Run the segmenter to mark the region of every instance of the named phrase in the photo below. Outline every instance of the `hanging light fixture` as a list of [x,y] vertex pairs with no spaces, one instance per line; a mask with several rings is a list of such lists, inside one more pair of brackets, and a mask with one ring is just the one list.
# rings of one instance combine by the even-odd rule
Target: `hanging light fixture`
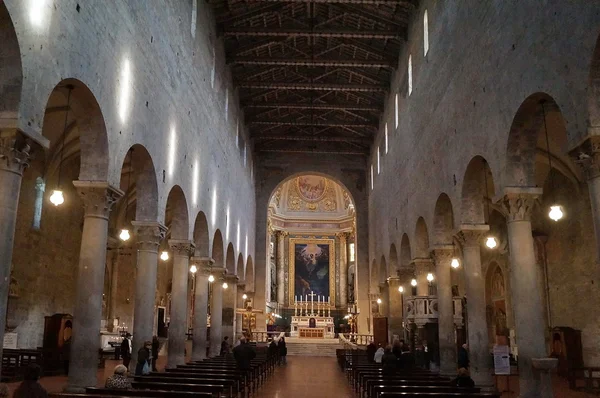
[[432,273],[428,273],[426,277],[428,281],[429,282],[431,283],[434,279],[434,275]]
[[398,290],[401,294],[402,293],[404,292],[404,287],[403,286],[399,286]]
[[[487,173],[485,167],[485,161],[483,169],[485,188],[484,197],[488,224],[490,224],[491,217],[488,200],[488,192]],[[486,239],[485,245],[490,249],[492,249],[496,248],[498,244],[496,239],[493,235],[489,235]]]
[[382,302],[381,298],[378,298],[377,300],[377,304],[381,304]]
[[222,289],[227,289],[228,287],[228,286],[227,282],[223,282],[222,287],[224,288]]
[[193,275],[194,274],[197,272],[197,266],[194,264],[193,263],[190,267],[190,271]]
[[211,283],[215,281],[215,279],[213,275],[211,275],[213,274],[209,275],[208,281]]
[[61,174],[63,159],[64,159],[65,143],[67,131],[67,126],[70,107],[70,103],[71,93],[74,88],[75,87],[71,85],[67,85],[68,92],[67,101],[67,106],[65,114],[63,131],[62,138],[62,142],[60,148],[60,160],[58,174],[58,182],[57,187],[52,193],[50,197],[50,202],[56,206],[62,205],[65,201],[63,192],[61,189]]
[[416,287],[417,285],[417,281],[414,277],[411,281],[411,286]]
[[452,258],[451,263],[451,267],[455,269],[459,267],[460,265],[460,263],[458,259],[456,258]]
[[[544,105],[546,101],[542,99],[541,104],[544,122],[545,137],[546,141],[548,159],[549,167],[549,171],[548,175],[549,179],[551,195],[554,195],[554,187],[552,175],[552,162],[549,144],[548,130],[547,128],[545,108]],[[554,203],[550,206],[550,210],[548,214],[549,218],[556,222],[557,221],[563,218],[564,214],[562,206],[556,203]]]
[[248,298],[247,294],[244,293],[242,296],[242,299],[245,300]]
[[167,251],[162,251],[160,258],[163,261],[167,261],[169,259],[169,255]]
[[[129,166],[130,170],[129,171],[127,189],[127,193],[125,196],[126,203],[125,222],[126,223],[127,223],[128,217],[128,206],[129,200],[127,196],[127,194],[128,194],[130,189],[130,185],[131,175],[133,171],[132,164],[132,155],[133,149],[132,147],[129,151]],[[131,236],[128,228],[124,228],[120,231],[119,237],[122,241],[126,241],[130,239]]]

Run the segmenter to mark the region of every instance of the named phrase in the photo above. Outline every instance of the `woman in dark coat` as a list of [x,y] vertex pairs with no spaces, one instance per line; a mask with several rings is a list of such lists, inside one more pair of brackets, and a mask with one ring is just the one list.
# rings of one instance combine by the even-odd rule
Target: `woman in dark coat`
[[148,362],[150,358],[150,350],[152,346],[152,341],[146,341],[143,346],[139,349],[138,354],[137,362],[135,372],[135,376],[139,376],[143,375],[143,368]]
[[279,341],[278,345],[280,360],[280,364],[286,365],[287,348],[284,337],[280,337],[282,338]]

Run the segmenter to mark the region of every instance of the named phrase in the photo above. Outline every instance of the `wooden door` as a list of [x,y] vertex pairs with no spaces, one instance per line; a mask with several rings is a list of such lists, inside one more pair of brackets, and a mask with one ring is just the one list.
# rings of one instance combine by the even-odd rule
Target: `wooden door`
[[388,321],[387,317],[378,317],[373,319],[373,332],[374,340],[375,344],[380,344],[384,346],[388,344]]

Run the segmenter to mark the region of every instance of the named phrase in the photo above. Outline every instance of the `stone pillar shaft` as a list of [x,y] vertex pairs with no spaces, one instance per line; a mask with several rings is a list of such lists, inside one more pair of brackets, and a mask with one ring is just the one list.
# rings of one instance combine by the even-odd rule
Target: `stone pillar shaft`
[[109,303],[108,314],[108,330],[113,331],[114,318],[116,320],[116,312],[118,297],[118,271],[119,267],[120,255],[119,250],[115,249],[112,254],[111,278],[110,291]]
[[211,357],[218,356],[220,353],[220,348],[223,335],[222,334],[222,322],[223,300],[223,276],[225,272],[224,267],[219,269],[213,269],[212,272],[215,280],[212,284],[211,320],[210,335],[210,348],[209,352]]
[[209,283],[208,278],[210,274],[210,268],[214,261],[212,258],[193,258],[192,260],[197,266],[198,270],[195,277],[195,285],[194,307],[193,330],[192,359],[194,361],[202,360],[206,358],[206,353],[208,344],[207,337],[208,295],[209,297]]
[[154,325],[155,300],[158,262],[158,248],[161,241],[165,237],[166,227],[156,222],[147,222],[133,221],[138,248],[137,252],[136,273],[135,281],[136,285],[134,308],[133,340],[132,355],[132,363],[134,367],[137,362],[137,353],[145,341],[152,340]]
[[397,290],[401,286],[400,279],[396,277],[393,277],[388,279],[388,297],[389,307],[388,324],[391,340],[394,335],[397,335],[399,339],[403,339],[402,314],[403,314],[402,307],[402,294]]
[[511,290],[513,302],[528,304],[515,306],[514,311],[516,327],[516,338],[518,349],[520,398],[539,397],[540,391],[545,387],[551,389],[551,386],[542,386],[542,379],[540,373],[532,369],[532,359],[547,357],[544,333],[546,326],[544,319],[544,308],[541,298],[539,275],[536,262],[530,217],[536,199],[543,191],[538,188],[509,188],[503,200],[503,205],[507,214],[507,224],[511,266]]
[[[9,132],[1,131],[0,136],[0,237],[0,282],[0,329],[0,341],[3,341],[6,323],[6,316],[13,247],[22,175],[28,164],[30,156],[30,144],[18,142],[16,131]],[[0,345],[0,357],[3,349]]]
[[168,367],[174,367],[185,363],[185,347],[187,328],[187,309],[188,289],[189,259],[194,250],[194,246],[192,242],[188,240],[169,240],[169,245],[173,253],[173,269],[172,282],[171,305],[170,319],[168,335]]
[[285,305],[285,237],[289,234],[284,231],[279,231],[276,233],[277,243],[277,260],[276,265],[277,287],[277,301],[281,306]]
[[84,204],[84,217],[76,291],[76,296],[73,320],[73,332],[68,384],[68,391],[81,391],[88,387],[96,386],[97,381],[99,336],[102,313],[102,295],[104,287],[104,281],[109,213],[114,203],[122,196],[123,192],[110,186],[104,182],[80,181],[73,182]]
[[415,268],[415,272],[417,283],[417,296],[429,296],[429,281],[427,280],[427,276],[432,270],[432,260],[428,258],[417,258],[412,260]]
[[223,306],[225,314],[231,314],[231,318],[227,319],[223,318],[222,325],[223,323],[222,333],[223,337],[228,336],[230,344],[234,340],[235,324],[235,313],[237,298],[237,285],[238,279],[236,275],[225,275],[224,281],[228,283],[228,288],[223,290]]
[[342,232],[339,236],[340,255],[339,260],[340,268],[339,275],[340,301],[338,307],[344,309],[347,307],[347,293],[348,283],[347,279],[348,273],[348,255],[347,234]]
[[480,247],[482,238],[485,232],[489,230],[489,225],[470,225],[461,227],[458,237],[463,247],[463,259],[466,289],[468,318],[468,339],[471,376],[478,386],[493,386],[491,360],[488,345],[487,323],[485,303],[485,283],[482,272]]
[[451,262],[454,252],[452,245],[448,247],[436,247],[433,252],[436,268],[437,289],[438,311],[439,350],[440,356],[440,372],[444,374],[453,375],[456,371],[457,360],[456,349],[454,324],[453,301],[451,283]]

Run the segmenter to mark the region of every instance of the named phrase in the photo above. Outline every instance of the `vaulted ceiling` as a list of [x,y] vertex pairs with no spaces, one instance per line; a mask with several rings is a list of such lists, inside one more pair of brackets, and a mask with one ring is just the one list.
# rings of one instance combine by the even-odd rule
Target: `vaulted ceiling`
[[239,89],[240,105],[244,109],[245,121],[257,152],[304,152],[367,155],[377,131],[391,79],[401,47],[406,39],[409,18],[418,5],[415,0],[210,0],[216,15],[219,33],[224,37],[227,61],[231,68],[235,84]]

